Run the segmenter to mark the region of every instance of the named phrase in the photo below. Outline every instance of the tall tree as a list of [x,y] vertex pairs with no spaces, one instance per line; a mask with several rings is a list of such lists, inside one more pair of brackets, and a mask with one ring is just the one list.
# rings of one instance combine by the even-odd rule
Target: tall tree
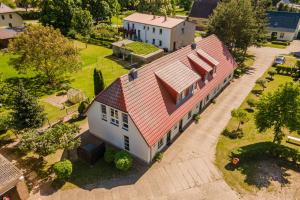
[[103,76],[101,70],[99,70],[95,68],[94,71],[93,78],[94,76],[94,93],[96,97],[103,89],[104,91],[105,86]]
[[272,128],[274,132],[274,137],[273,142],[280,144],[282,139],[284,135],[283,130],[285,127],[291,131],[298,131],[300,134],[300,84],[291,83],[287,83],[281,86],[278,90],[271,94],[268,94],[260,99],[256,106],[257,110],[255,114],[255,122],[257,127],[260,132],[264,132],[268,129]]
[[114,6],[109,4],[113,0],[83,0],[82,5],[83,9],[85,9],[89,10],[95,21],[97,22],[110,19],[112,16],[115,10],[111,7]]
[[93,20],[91,15],[89,11],[88,10],[84,10],[80,8],[76,8],[74,11],[71,23],[71,29],[75,30],[75,31],[83,36],[86,36],[90,34],[92,29],[93,24]]
[[192,5],[194,1],[192,0],[178,0],[178,2],[179,6],[185,10],[185,11],[189,11],[190,10]]
[[15,8],[16,6],[15,2],[12,0],[0,0],[0,3],[2,3],[12,8]]
[[81,5],[81,1],[79,0],[43,0],[41,4],[41,10],[40,14],[41,16],[40,21],[41,21],[43,25],[50,25],[56,28],[60,29],[60,30],[63,34],[67,34],[71,26],[71,22],[73,15],[73,10]]
[[28,93],[24,88],[23,83],[20,81],[13,98],[12,107],[13,110],[12,115],[13,126],[18,130],[20,130],[28,128],[37,128],[42,126],[45,119],[44,109],[39,105],[37,99],[33,96]]
[[174,1],[172,0],[140,0],[140,4],[139,5],[138,10],[142,12],[149,12],[154,14],[163,15],[167,15],[174,14],[175,10],[174,11],[175,6],[173,6]]
[[262,39],[266,37],[265,32],[265,25],[262,19],[257,19],[264,14],[265,10],[257,12],[253,11],[261,8],[261,4],[256,4],[256,8],[252,7],[251,1],[245,0],[228,0],[226,1],[221,1],[218,5],[213,14],[210,16],[208,26],[208,32],[211,34],[216,34],[228,47],[233,53],[238,54],[242,54],[243,58],[246,53],[248,47],[252,45],[258,45],[261,43]]
[[17,57],[12,58],[11,62],[15,68],[20,72],[26,72],[29,70],[34,70],[42,74],[47,77],[49,83],[53,85],[57,84],[63,77],[66,72],[71,72],[77,70],[81,65],[79,54],[73,43],[63,36],[60,31],[55,29],[51,27],[45,27],[41,25],[32,25],[27,28],[25,32],[20,35],[10,42],[9,47],[10,51],[18,55]]

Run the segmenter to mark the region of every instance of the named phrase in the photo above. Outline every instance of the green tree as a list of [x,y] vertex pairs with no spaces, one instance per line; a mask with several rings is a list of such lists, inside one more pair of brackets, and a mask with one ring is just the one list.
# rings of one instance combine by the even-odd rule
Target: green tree
[[0,3],[2,3],[12,8],[15,8],[16,6],[15,2],[12,0],[0,0]]
[[185,11],[189,11],[190,10],[193,3],[193,0],[178,0],[178,2],[179,6],[185,10]]
[[27,27],[25,32],[21,34],[9,43],[9,50],[18,56],[11,59],[11,62],[17,71],[21,72],[25,72],[33,70],[42,74],[47,77],[49,84],[55,85],[64,78],[64,76],[67,72],[71,72],[75,71],[80,68],[81,64],[80,58],[78,50],[74,47],[73,43],[63,36],[59,31],[51,27],[45,27],[41,25],[34,25]]
[[23,151],[31,151],[37,154],[41,157],[42,156],[46,156],[55,153],[59,149],[70,150],[75,148],[79,146],[81,141],[77,138],[77,134],[78,134],[80,129],[77,125],[65,124],[59,124],[41,134],[34,130],[30,130],[23,134],[19,147]]
[[76,8],[74,11],[71,23],[71,29],[75,31],[83,36],[86,36],[90,34],[92,30],[93,22],[92,16],[88,10],[84,10],[80,8]]
[[12,107],[13,110],[12,115],[12,123],[15,129],[20,130],[28,128],[37,128],[42,126],[45,119],[44,109],[38,103],[37,99],[33,96],[28,93],[24,88],[23,83],[20,81],[13,96]]
[[265,91],[263,90],[267,87],[266,86],[267,81],[265,79],[261,78],[257,80],[256,83],[257,84],[261,87],[263,91]]
[[[85,9],[89,10],[93,18],[96,22],[107,20],[111,18],[115,10],[110,6],[114,6],[108,3],[108,0],[83,0],[82,7]],[[113,0],[109,0],[110,3]]]
[[[215,34],[225,43],[229,50],[233,52],[235,56],[241,55],[241,59],[237,59],[241,62],[244,60],[246,52],[248,47],[254,45],[259,45],[266,36],[265,25],[265,18],[261,19],[257,16],[261,16],[265,14],[265,10],[261,8],[261,4],[257,4],[256,7],[252,6],[251,1],[245,0],[229,0],[225,1],[221,1],[218,5],[213,14],[210,16],[208,26],[208,34]],[[261,10],[257,12],[253,10]]]
[[277,90],[271,94],[270,93],[262,97],[257,104],[256,109],[257,107],[257,111],[255,114],[255,121],[257,128],[259,132],[263,132],[271,128],[274,130],[274,137],[273,142],[280,144],[282,140],[284,135],[283,130],[285,127],[291,131],[298,131],[300,134],[300,87],[299,83],[297,84],[291,82],[284,85],[280,86],[278,90]]
[[71,27],[71,23],[74,9],[80,6],[82,1],[78,0],[43,0],[40,5],[41,9],[40,16],[41,16],[40,20],[43,25],[49,25],[59,29],[63,34],[67,34],[69,31]]
[[138,10],[142,12],[148,12],[159,15],[167,15],[174,14],[175,12],[174,8],[176,7],[174,6],[173,5],[173,1],[171,0],[140,0],[141,3],[139,5]]
[[103,89],[104,91],[105,86],[103,76],[101,70],[99,70],[95,68],[94,71],[94,75],[93,73],[94,79],[94,93],[96,97]]
[[236,130],[236,131],[240,130],[240,128],[241,124],[245,123],[249,121],[249,118],[247,112],[242,109],[235,109],[231,111],[231,116],[236,119],[237,119],[239,123],[238,122],[238,126]]

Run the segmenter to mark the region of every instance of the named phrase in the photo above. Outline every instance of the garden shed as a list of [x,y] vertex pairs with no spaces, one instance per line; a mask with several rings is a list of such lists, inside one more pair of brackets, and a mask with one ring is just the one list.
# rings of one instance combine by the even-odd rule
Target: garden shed
[[21,200],[28,199],[29,195],[26,184],[25,183],[24,178],[20,170],[13,164],[0,154],[0,199],[2,199],[2,197],[10,197],[11,194],[15,194],[16,192]]
[[79,89],[72,88],[67,91],[67,95],[68,101],[74,104],[78,103],[82,101],[86,100],[86,96],[84,92]]

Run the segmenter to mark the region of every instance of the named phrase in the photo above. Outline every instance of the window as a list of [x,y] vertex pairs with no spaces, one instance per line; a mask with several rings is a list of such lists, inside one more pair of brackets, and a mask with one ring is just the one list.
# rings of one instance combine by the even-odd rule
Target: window
[[159,42],[159,46],[162,46],[162,41],[160,40]]
[[118,110],[111,108],[111,123],[117,126],[119,126],[118,114]]
[[146,28],[146,26],[143,26],[144,31]]
[[163,137],[160,141],[159,139],[158,145],[158,149],[159,149],[163,146],[164,142]]
[[10,19],[12,19],[12,14],[9,14]]
[[121,127],[125,130],[128,130],[129,126],[128,125],[128,115],[124,113],[122,113],[122,118],[123,126]]
[[280,38],[284,38],[284,33],[280,33]]
[[155,39],[153,39],[152,42],[153,45],[155,45]]
[[153,33],[155,33],[155,28],[153,26]]
[[129,141],[129,137],[124,135],[124,149],[128,151],[130,151]]
[[149,30],[149,26],[148,25],[147,30]]
[[12,28],[12,24],[10,23],[9,22],[9,27]]
[[192,115],[192,111],[191,110],[188,114],[188,119],[190,119]]
[[183,35],[185,31],[185,29],[184,28],[181,29],[182,33]]
[[136,28],[135,27],[135,24],[132,24],[132,29]]
[[5,16],[3,15],[1,15],[3,21],[4,19],[5,21]]
[[161,36],[162,34],[162,30],[161,28],[159,32],[160,34]]
[[107,115],[106,106],[102,104],[101,105],[102,119],[102,120],[107,121]]

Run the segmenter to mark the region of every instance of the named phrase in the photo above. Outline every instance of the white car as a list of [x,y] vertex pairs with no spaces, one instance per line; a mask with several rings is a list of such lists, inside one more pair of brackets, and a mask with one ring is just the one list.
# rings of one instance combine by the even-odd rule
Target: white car
[[285,62],[285,57],[283,56],[277,56],[274,61],[275,64],[284,64]]

